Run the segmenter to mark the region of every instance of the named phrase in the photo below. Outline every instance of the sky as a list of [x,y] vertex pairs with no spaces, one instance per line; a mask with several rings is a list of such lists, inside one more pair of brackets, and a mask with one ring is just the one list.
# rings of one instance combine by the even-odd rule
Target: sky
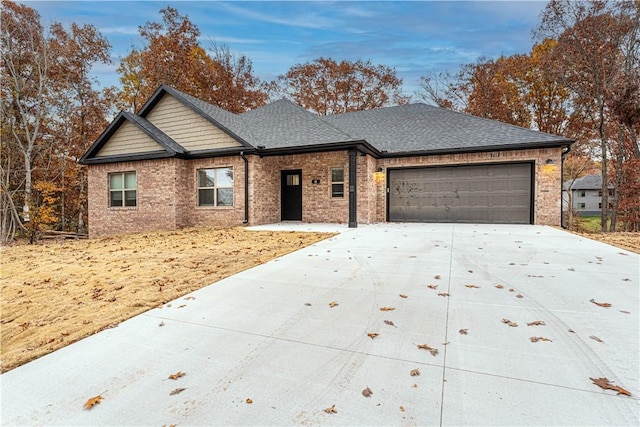
[[138,33],[138,27],[150,21],[161,21],[159,10],[170,5],[189,18],[201,30],[201,43],[205,48],[212,42],[227,45],[233,54],[244,54],[252,60],[255,74],[262,80],[272,80],[285,73],[293,65],[308,62],[319,57],[328,57],[337,60],[369,60],[373,63],[394,67],[403,80],[405,93],[412,96],[417,89],[420,76],[445,71],[456,72],[462,64],[472,63],[482,56],[491,58],[529,52],[533,44],[532,31],[538,24],[540,14],[546,5],[545,1],[321,1],[314,2],[295,1],[165,1],[20,1],[39,12],[44,26],[59,22],[67,26],[71,23],[94,25],[111,43],[113,65],[97,65],[93,70],[101,86],[120,86],[116,69],[121,58],[127,55],[132,46],[141,47],[143,42]]

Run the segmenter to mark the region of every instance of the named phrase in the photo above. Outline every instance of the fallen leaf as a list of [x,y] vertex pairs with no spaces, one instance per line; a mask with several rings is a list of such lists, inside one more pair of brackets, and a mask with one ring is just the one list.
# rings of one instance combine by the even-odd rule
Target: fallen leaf
[[437,289],[438,285],[427,285],[427,287],[434,290]]
[[333,301],[329,303],[330,308],[332,308],[339,305],[337,301]]
[[380,335],[377,333],[367,333],[367,337],[368,336],[372,339],[376,338],[376,337]]
[[591,299],[590,302],[601,307],[607,308],[612,306],[611,305],[610,303],[602,302],[598,302],[593,299]]
[[575,271],[575,268],[568,268],[568,271]]
[[182,377],[187,374],[182,372],[183,371],[178,371],[177,373],[169,375],[168,379],[176,380],[181,377]]
[[160,327],[164,326],[165,324],[162,320],[159,324]]
[[404,406],[400,406],[399,408],[401,412],[405,412],[405,410]]
[[102,395],[98,395],[88,399],[83,406],[84,406],[85,409],[90,409],[94,406],[98,404],[103,400],[103,396]]
[[369,397],[373,394],[370,388],[368,387],[363,390],[362,391],[362,395],[366,397]]
[[630,314],[630,312],[625,310],[619,310],[620,312],[626,314]]
[[600,343],[604,342],[603,340],[596,336],[592,335],[591,337],[590,335],[590,338],[598,342],[602,342]]
[[247,404],[252,404],[253,402],[254,401],[250,398],[247,398],[246,401]]
[[312,304],[308,302],[307,302],[303,305],[308,306],[312,306]]
[[384,320],[384,323],[388,325],[396,327],[393,321],[389,320]]
[[517,323],[513,322],[508,319],[502,319],[502,323],[504,323],[512,327],[516,327],[518,326]]
[[530,337],[530,341],[535,343],[536,342],[541,341],[545,341],[552,342],[552,340],[545,337],[537,337],[533,336],[535,337]]
[[434,279],[438,280],[441,279],[441,276],[439,275],[436,275],[435,274]]
[[446,292],[440,292],[439,291],[438,296],[446,297],[449,297],[449,294]]
[[518,294],[517,293],[516,298],[522,298],[524,297],[520,294]]
[[514,292],[514,289],[513,288],[509,288],[508,291],[510,292]]
[[180,305],[177,307],[178,309],[186,307],[186,306],[187,305],[183,304],[181,305]]
[[416,346],[419,348],[417,349],[424,349],[429,351],[432,355],[432,356],[436,356],[437,355],[439,351],[437,349],[430,346],[426,344],[420,344]]
[[185,390],[187,389],[185,388],[178,388],[174,389],[174,390],[170,392],[170,395],[176,395],[180,393]]
[[193,300],[196,298],[192,296],[188,296],[188,297],[183,298],[186,300]]
[[534,321],[526,324],[529,326],[538,326],[545,325],[547,324],[543,321],[535,320],[537,321]]
[[408,296],[404,294],[400,294],[398,295],[402,298],[408,298]]
[[380,311],[392,311],[396,309],[393,307],[388,307],[384,306],[386,307],[382,307],[381,306]]
[[465,287],[473,289],[474,288],[479,288],[481,287],[473,284],[468,284],[466,285],[465,286]]
[[574,333],[576,332],[572,329],[568,329],[568,332],[573,333]]
[[460,329],[459,332],[459,334],[463,335],[467,335],[468,333],[468,329]]
[[420,376],[421,374],[419,369],[417,368],[410,371],[410,376]]
[[324,409],[324,413],[325,412],[329,414],[333,414],[338,412],[337,411],[335,408],[335,404],[330,407]]
[[602,378],[601,378],[593,379],[595,378],[590,378],[594,384],[598,386],[603,389],[608,389],[616,391],[618,395],[621,394],[629,396],[633,395],[628,391],[619,386],[614,385],[605,377]]
[[499,284],[495,285],[495,287],[499,289],[503,289],[504,287],[503,285]]

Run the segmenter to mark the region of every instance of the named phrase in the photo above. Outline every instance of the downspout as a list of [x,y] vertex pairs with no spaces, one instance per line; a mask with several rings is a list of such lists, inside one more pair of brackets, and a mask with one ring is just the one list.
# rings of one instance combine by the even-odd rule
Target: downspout
[[240,152],[240,156],[244,161],[244,202],[245,200],[244,207],[244,217],[243,224],[247,224],[249,220],[249,169],[248,167],[249,163],[247,158],[244,154],[244,152]]
[[[563,150],[561,156],[561,214],[561,226],[564,230],[568,228],[565,222],[564,205],[564,160],[566,155],[568,155],[571,150],[571,145],[567,145]],[[571,209],[570,205],[567,209]]]

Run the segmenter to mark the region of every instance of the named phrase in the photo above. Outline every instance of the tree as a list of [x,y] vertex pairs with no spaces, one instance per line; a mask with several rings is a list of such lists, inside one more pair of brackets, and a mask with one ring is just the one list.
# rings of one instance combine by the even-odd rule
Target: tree
[[577,103],[582,105],[594,124],[599,144],[603,178],[601,228],[603,232],[607,231],[609,205],[608,200],[608,158],[610,147],[610,136],[607,132],[608,107],[613,89],[620,78],[620,71],[623,67],[621,49],[626,36],[633,27],[630,17],[619,8],[604,1],[569,1],[551,0],[542,14],[542,21],[537,31],[538,37],[545,38],[555,38],[558,42],[554,49],[554,60],[557,69],[556,78],[569,88],[577,99]]
[[285,75],[279,77],[285,92],[300,106],[321,115],[325,115],[370,109],[405,103],[409,100],[401,94],[402,79],[398,78],[394,68],[383,65],[375,65],[368,61],[342,61],[338,63],[332,59],[322,57],[309,62],[292,66]]
[[[43,147],[41,143],[42,130],[45,124],[50,83],[50,69],[53,58],[41,24],[39,14],[31,8],[8,1],[3,1],[0,17],[2,67],[1,71],[2,87],[1,107],[3,134],[3,144],[1,209],[4,215],[1,232],[2,244],[12,239],[16,230],[25,228],[20,219],[15,198],[21,191],[24,216],[25,221],[29,221],[29,210],[33,206],[32,187],[32,177],[34,158]],[[14,153],[19,153],[24,170],[22,176],[16,175]]]
[[185,16],[180,15],[177,9],[169,6],[160,10],[162,22],[148,22],[139,28],[139,32],[146,44],[141,48],[132,48],[131,52],[121,61],[118,71],[121,75],[120,80],[123,86],[119,96],[125,106],[135,111],[144,103],[161,84],[167,84],[210,103],[233,112],[240,113],[264,104],[268,97],[265,87],[253,73],[252,64],[249,58],[243,55],[237,57],[231,54],[228,48],[213,46],[213,58],[199,43],[200,29]]

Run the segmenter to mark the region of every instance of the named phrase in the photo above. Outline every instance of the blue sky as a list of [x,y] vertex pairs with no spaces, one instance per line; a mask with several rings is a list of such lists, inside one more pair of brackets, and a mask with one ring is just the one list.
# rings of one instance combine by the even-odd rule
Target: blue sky
[[232,52],[245,54],[252,60],[256,74],[263,80],[270,80],[287,71],[292,65],[309,61],[321,56],[349,60],[361,59],[394,67],[404,82],[405,92],[410,95],[415,91],[420,76],[431,72],[456,71],[461,64],[473,62],[480,56],[494,58],[504,55],[529,52],[533,44],[530,32],[538,25],[540,13],[547,3],[543,1],[328,1],[310,2],[294,1],[280,2],[258,1],[249,2],[197,1],[71,1],[21,1],[39,12],[45,27],[54,22],[86,24],[94,24],[111,43],[114,65],[96,67],[94,71],[102,86],[118,85],[117,65],[120,58],[126,55],[132,46],[142,46],[137,27],[149,21],[160,21],[159,9],[171,5],[197,25],[202,32],[201,41],[204,47],[211,41],[228,45]]

